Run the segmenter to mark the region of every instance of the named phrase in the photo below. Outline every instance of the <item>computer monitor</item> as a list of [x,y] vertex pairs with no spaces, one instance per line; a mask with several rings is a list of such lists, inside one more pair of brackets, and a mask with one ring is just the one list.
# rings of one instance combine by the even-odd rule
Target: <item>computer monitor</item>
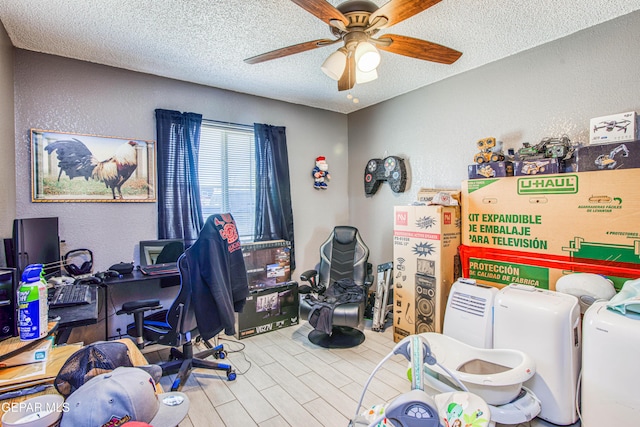
[[157,240],[152,240],[140,241],[139,245],[140,257],[140,265],[144,266],[163,263],[177,262],[178,257],[184,252],[184,244],[183,240],[177,239],[161,239]]
[[45,277],[49,278],[53,276],[60,275],[61,269],[60,244],[59,237],[59,224],[57,216],[47,218],[37,218],[15,219],[13,225],[13,245],[15,265],[19,276],[29,264],[44,264]]

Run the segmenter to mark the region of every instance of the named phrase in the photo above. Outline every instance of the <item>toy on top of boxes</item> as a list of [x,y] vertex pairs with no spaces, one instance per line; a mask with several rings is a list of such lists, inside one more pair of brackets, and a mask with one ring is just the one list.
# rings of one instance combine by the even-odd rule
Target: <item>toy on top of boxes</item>
[[509,176],[513,176],[513,169],[511,161],[506,161],[506,157],[502,149],[502,142],[493,137],[489,137],[478,140],[476,144],[480,151],[474,155],[474,164],[468,166],[468,175],[470,179],[483,178],[489,178]]
[[628,112],[595,118],[590,120],[590,137],[589,144],[579,148],[576,153],[575,166],[575,172],[636,168],[640,167],[640,148],[638,118],[636,112]]
[[594,118],[590,119],[590,138],[589,143],[592,145],[635,141],[637,138],[636,132],[638,131],[636,111],[623,113]]
[[501,147],[503,143],[492,137],[479,140],[477,144],[481,151],[474,156],[474,164],[468,167],[468,179],[496,178],[497,177],[559,173],[571,170],[573,155],[578,144],[572,143],[568,136],[564,135],[560,137],[546,137],[536,144],[524,142],[522,147],[516,151],[512,149],[508,150],[508,155],[504,155]]
[[634,111],[590,119],[590,137],[588,143],[574,142],[565,134],[558,137],[544,137],[537,143],[523,142],[520,148],[510,148],[503,153],[502,142],[493,137],[482,138],[476,142],[479,152],[474,155],[474,164],[468,166],[468,179],[483,179],[510,176],[520,176],[634,168],[640,168],[640,117]]
[[567,135],[563,135],[560,137],[546,137],[536,144],[532,145],[527,142],[523,142],[523,147],[518,150],[516,154],[516,160],[514,164],[514,175],[519,176],[525,175],[548,174],[560,173],[572,170],[572,160],[578,144],[571,141]]

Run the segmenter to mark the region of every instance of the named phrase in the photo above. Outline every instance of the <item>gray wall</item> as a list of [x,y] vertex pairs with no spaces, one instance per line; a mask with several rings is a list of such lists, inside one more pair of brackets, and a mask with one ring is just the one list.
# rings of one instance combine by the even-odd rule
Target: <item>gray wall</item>
[[[502,140],[507,148],[519,148],[524,141],[537,142],[542,138],[566,134],[574,141],[588,141],[590,118],[640,109],[640,11],[628,15],[559,40],[445,80],[358,112],[349,115],[349,194],[351,222],[366,235],[374,264],[392,260],[393,206],[412,203],[420,187],[459,188],[467,175],[467,166],[473,162],[477,140],[489,136]],[[385,183],[372,198],[365,198],[362,181],[365,166],[370,158],[397,155],[405,158],[410,168],[411,182],[407,192],[395,195]]]
[[[15,145],[16,149],[15,178],[16,182],[15,217],[56,216],[60,218],[60,236],[63,240],[62,253],[72,249],[89,248],[94,252],[95,271],[101,271],[118,262],[137,260],[138,241],[157,238],[157,203],[32,203],[30,181],[30,128],[148,140],[156,140],[154,109],[161,108],[202,113],[205,118],[244,124],[264,123],[286,127],[295,229],[297,269],[294,278],[306,269],[314,267],[319,257],[319,246],[335,225],[348,222],[347,173],[347,116],[340,114],[109,67],[53,56],[15,49]],[[113,289],[109,310],[111,334],[131,320],[123,316],[112,316],[123,300],[148,297],[149,289]],[[313,189],[312,169],[319,154],[326,156],[332,177],[328,190],[321,192]],[[173,297],[176,288],[167,288],[157,295],[166,303]],[[2,225],[8,225],[15,215],[8,214]],[[93,333],[103,329],[92,328]]]
[[[137,258],[136,244],[141,240],[157,238],[157,204],[150,203],[32,203],[30,190],[29,133],[30,128],[148,140],[156,140],[154,109],[161,108],[202,113],[204,118],[245,124],[264,123],[286,127],[291,177],[297,256],[297,264],[302,268],[315,265],[320,244],[334,225],[348,221],[347,183],[347,117],[340,114],[113,68],[69,59],[20,50],[16,50],[15,61],[16,178],[17,184],[16,210],[19,217],[59,216],[61,239],[65,240],[63,251],[85,247],[93,250],[97,269],[102,270],[119,261],[131,261]],[[327,191],[314,191],[311,173],[317,155],[326,155],[332,174],[332,180]]]
[[[12,45],[3,26],[0,25],[0,140],[0,148],[2,152],[0,159],[0,202],[0,236],[11,236],[12,222],[15,217],[15,202],[16,180],[14,164],[15,160],[14,106],[14,97],[13,72],[14,60]],[[4,255],[0,259],[0,265],[4,265]],[[0,249],[0,254],[4,254],[4,249]]]

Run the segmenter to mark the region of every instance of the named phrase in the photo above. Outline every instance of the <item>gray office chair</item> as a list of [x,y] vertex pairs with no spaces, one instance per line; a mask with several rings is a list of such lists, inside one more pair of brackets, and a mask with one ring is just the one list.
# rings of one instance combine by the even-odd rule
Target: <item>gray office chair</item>
[[307,281],[308,285],[301,286],[299,292],[306,295],[300,300],[300,317],[308,320],[318,302],[323,302],[323,296],[331,293],[331,287],[345,280],[350,281],[362,288],[362,302],[352,302],[336,305],[332,311],[331,333],[326,333],[321,330],[315,329],[309,333],[308,337],[310,341],[319,346],[333,348],[344,348],[356,346],[364,341],[364,315],[368,290],[373,280],[372,273],[372,266],[368,262],[369,250],[361,238],[357,228],[348,226],[337,226],[325,242],[320,247],[320,261],[315,270],[309,270],[300,275],[301,280]]
[[194,312],[191,306],[191,284],[189,278],[186,255],[182,254],[178,260],[178,267],[180,272],[181,286],[178,294],[168,310],[157,311],[145,317],[146,312],[163,308],[157,300],[144,300],[125,302],[117,314],[130,314],[134,316],[135,322],[127,326],[127,333],[131,336],[137,338],[138,347],[142,348],[149,343],[171,346],[169,361],[161,364],[164,376],[178,372],[171,390],[176,391],[184,384],[193,368],[201,368],[226,371],[227,379],[231,381],[236,379],[236,374],[231,365],[203,359],[213,355],[217,359],[223,359],[227,356],[222,345],[212,347],[207,340],[202,341],[209,349],[193,355],[193,339],[198,336],[197,325]]

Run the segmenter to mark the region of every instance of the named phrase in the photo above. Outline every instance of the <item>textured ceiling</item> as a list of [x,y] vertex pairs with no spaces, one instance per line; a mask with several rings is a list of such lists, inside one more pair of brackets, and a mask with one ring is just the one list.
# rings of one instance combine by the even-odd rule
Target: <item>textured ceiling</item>
[[[336,83],[321,72],[320,65],[339,45],[330,46],[254,65],[244,64],[243,59],[286,46],[320,38],[332,38],[329,28],[324,22],[287,0],[0,0],[0,18],[14,46],[23,49],[67,57],[121,68],[344,113],[349,113],[411,91],[445,78],[559,38],[591,26],[640,9],[640,0],[548,0],[526,1],[502,0],[444,0],[423,12],[383,31],[428,40],[463,52],[462,57],[452,65],[437,64],[383,52],[378,80],[355,87],[350,93],[361,101],[357,104],[347,99],[347,92],[338,92]],[[380,7],[387,0],[372,0]],[[335,6],[341,1],[329,0]]]

